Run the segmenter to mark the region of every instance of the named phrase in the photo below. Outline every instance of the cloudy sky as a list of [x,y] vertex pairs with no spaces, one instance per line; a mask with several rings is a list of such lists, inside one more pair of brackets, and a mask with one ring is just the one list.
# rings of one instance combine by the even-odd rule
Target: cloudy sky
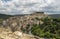
[[11,15],[22,14],[28,14],[39,11],[43,11],[47,13],[48,14],[60,14],[60,0],[0,0],[0,14],[7,14]]

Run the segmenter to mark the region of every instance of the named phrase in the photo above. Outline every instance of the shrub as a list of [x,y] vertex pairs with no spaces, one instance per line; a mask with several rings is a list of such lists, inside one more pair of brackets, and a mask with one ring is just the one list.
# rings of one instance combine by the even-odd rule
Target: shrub
[[44,37],[51,38],[58,38],[59,39],[60,37],[59,33],[60,35],[60,18],[49,18],[47,17],[43,19],[39,19],[45,23],[41,24],[38,24],[40,25],[34,24],[33,23],[33,27],[31,29],[32,34],[36,35],[40,37]]

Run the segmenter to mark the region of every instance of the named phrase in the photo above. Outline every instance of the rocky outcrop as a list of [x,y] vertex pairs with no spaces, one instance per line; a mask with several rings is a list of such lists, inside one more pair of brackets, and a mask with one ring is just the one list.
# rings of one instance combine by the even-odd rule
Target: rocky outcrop
[[0,39],[38,39],[36,38],[32,35],[26,34],[19,31],[12,32],[8,27],[8,29],[1,27],[0,28]]

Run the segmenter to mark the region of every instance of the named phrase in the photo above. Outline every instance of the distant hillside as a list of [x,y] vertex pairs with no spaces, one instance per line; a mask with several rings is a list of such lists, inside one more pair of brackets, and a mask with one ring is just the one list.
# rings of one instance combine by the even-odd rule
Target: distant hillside
[[14,17],[10,15],[0,14],[0,23],[1,25],[2,21],[8,19],[10,17]]
[[10,15],[0,14],[0,19],[7,19],[8,18],[13,16],[11,15]]
[[50,17],[59,18],[60,18],[60,14],[53,14],[49,15]]

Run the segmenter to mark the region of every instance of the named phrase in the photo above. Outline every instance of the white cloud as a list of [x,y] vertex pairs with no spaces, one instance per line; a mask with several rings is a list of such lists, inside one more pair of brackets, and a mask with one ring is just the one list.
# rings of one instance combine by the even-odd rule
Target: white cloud
[[[38,11],[42,11],[53,10],[57,10],[55,9],[60,10],[58,7],[59,6],[60,8],[59,4],[60,4],[59,0],[55,1],[57,0],[13,0],[5,2],[5,1],[0,0],[0,13],[3,14],[12,14],[10,15],[19,14],[30,14],[31,12]],[[47,9],[50,8],[51,7],[51,9]],[[57,5],[57,6],[56,7],[56,5]],[[46,7],[46,8],[45,9],[45,7]],[[54,9],[54,7],[55,7],[55,8]]]

